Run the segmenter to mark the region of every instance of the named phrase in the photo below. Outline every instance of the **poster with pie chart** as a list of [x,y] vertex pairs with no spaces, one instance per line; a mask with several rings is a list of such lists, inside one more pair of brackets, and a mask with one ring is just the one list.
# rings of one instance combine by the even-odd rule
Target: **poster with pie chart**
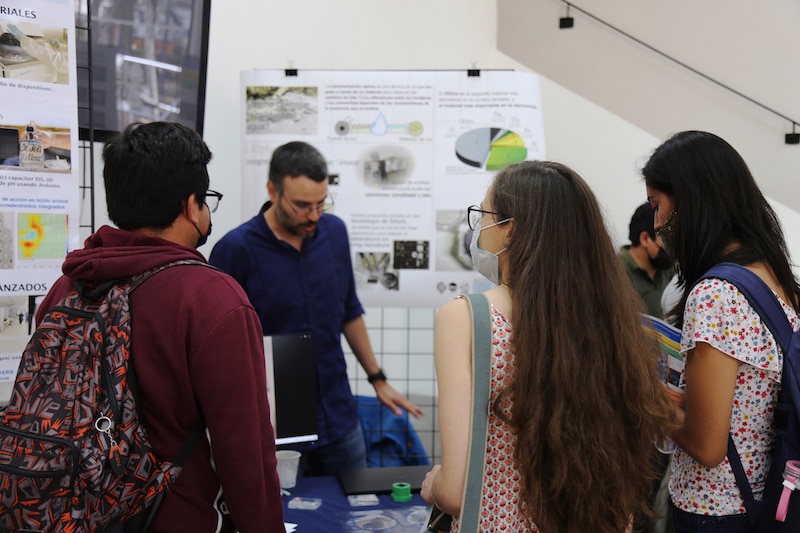
[[491,171],[496,171],[518,162],[524,161],[528,155],[523,138],[517,133],[506,129],[491,127],[485,127],[468,131],[457,138],[455,146],[455,152],[458,159],[467,165]]

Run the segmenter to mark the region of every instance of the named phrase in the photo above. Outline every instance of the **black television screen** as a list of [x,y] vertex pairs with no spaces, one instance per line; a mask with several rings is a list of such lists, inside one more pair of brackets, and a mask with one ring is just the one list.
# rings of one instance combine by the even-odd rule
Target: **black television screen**
[[[205,97],[210,7],[210,0],[75,0],[78,78],[80,139],[102,141],[122,130],[130,123],[164,120],[182,123],[202,134]],[[90,71],[92,98],[89,102]]]

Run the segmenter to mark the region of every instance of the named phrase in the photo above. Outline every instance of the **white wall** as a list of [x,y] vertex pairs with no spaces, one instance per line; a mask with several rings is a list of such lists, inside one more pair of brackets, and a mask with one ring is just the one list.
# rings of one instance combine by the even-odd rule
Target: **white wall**
[[[241,104],[239,73],[248,69],[468,69],[515,69],[549,75],[541,81],[548,158],[571,165],[589,181],[604,207],[616,242],[625,244],[630,213],[646,198],[639,171],[650,152],[671,132],[694,127],[707,128],[725,137],[740,150],[767,194],[782,200],[777,206],[796,263],[800,263],[800,191],[800,146],[783,145],[783,134],[790,126],[739,98],[705,87],[695,91],[697,81],[662,100],[660,72],[673,84],[691,77],[678,74],[667,60],[654,61],[651,53],[645,53],[573,10],[576,27],[569,31],[557,30],[558,17],[566,12],[559,0],[483,0],[474,3],[455,0],[338,0],[306,0],[297,2],[251,2],[245,14],[228,3],[212,2],[209,70],[204,137],[215,154],[210,167],[213,186],[226,195],[214,219],[214,232],[205,248],[206,254],[223,234],[254,214],[241,212]],[[645,0],[647,9],[637,3],[617,0],[591,6],[627,31],[644,36],[683,59],[701,58],[699,67],[769,104],[800,117],[796,96],[800,87],[800,70],[784,68],[794,62],[800,47],[790,47],[790,29],[799,27],[800,4],[793,0],[780,0],[766,8],[743,1],[714,0],[703,4],[684,0],[676,7]],[[500,51],[500,47],[532,66],[526,66]],[[631,66],[631,56],[647,64]],[[784,30],[773,32],[770,20]],[[748,29],[737,33],[730,29],[735,26]],[[710,91],[713,107],[705,99]]]
[[[241,171],[241,121],[239,72],[249,69],[348,69],[465,69],[472,68],[529,70],[496,50],[496,1],[465,2],[457,0],[422,1],[418,0],[340,0],[336,2],[308,0],[296,2],[251,2],[246,13],[223,2],[212,2],[209,73],[204,136],[214,154],[210,169],[213,187],[226,195],[214,219],[214,232],[205,248],[206,254],[224,233],[256,213],[241,213],[239,182]],[[548,157],[570,164],[592,183],[621,239],[627,234],[627,222],[635,207],[644,200],[645,194],[636,171],[636,160],[657,145],[656,138],[547,80],[542,81],[542,91]]]
[[[609,28],[599,19],[778,113],[796,121],[800,120],[800,68],[800,48],[796,44],[800,18],[800,4],[795,0],[778,0],[757,3],[746,0],[675,0],[668,2],[654,0],[571,1],[595,18],[573,8],[574,28],[561,30],[557,21],[567,13],[566,4],[559,0],[498,0],[498,49],[659,139],[681,130],[698,129],[714,132],[729,141],[744,157],[765,194],[772,199],[781,217],[796,265],[800,260],[800,145],[785,145],[784,134],[792,132],[792,123],[685,68]],[[585,114],[583,123],[592,123],[599,115]],[[599,155],[592,144],[587,146],[592,160]],[[579,130],[583,126],[576,120],[568,125]],[[554,102],[545,102],[545,110],[552,109]]]

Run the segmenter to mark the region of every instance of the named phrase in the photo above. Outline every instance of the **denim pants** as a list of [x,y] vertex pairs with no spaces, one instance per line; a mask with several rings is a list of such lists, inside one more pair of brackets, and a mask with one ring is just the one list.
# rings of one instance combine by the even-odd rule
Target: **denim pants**
[[699,515],[683,511],[676,507],[670,502],[674,528],[675,533],[704,533],[708,532],[719,533],[751,533],[752,529],[746,515],[742,514],[738,515],[712,516]]
[[339,471],[366,467],[366,449],[363,431],[360,423],[358,421],[350,431],[338,440],[320,448],[304,451],[301,459],[300,470],[304,476],[335,476]]

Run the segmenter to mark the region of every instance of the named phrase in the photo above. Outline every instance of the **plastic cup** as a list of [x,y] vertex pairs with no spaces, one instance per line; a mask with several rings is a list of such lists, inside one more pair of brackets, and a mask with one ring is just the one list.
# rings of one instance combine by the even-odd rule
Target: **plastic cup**
[[277,467],[277,471],[279,478],[281,488],[286,489],[293,488],[296,484],[299,461],[301,456],[300,452],[292,450],[276,450]]

